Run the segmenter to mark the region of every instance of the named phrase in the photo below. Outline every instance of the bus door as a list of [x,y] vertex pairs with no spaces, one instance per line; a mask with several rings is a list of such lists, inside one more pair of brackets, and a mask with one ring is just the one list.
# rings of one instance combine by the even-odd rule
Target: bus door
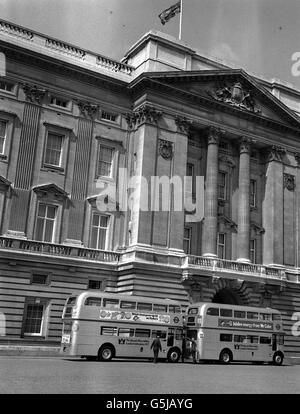
[[277,336],[276,334],[272,334],[272,351],[276,351],[277,349]]
[[167,339],[167,346],[169,347],[173,347],[174,345],[175,333],[175,329],[173,328],[168,328]]
[[280,349],[284,344],[284,334],[272,334],[272,351],[276,351]]

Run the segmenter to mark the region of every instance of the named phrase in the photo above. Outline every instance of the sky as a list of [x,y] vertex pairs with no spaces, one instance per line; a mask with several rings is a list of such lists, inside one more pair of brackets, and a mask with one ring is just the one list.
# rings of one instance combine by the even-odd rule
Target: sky
[[[292,74],[292,55],[296,52],[300,52],[300,0],[183,0],[182,31],[182,40],[200,52],[228,60],[250,72],[263,75],[268,78],[277,78],[291,83],[300,90],[300,77]],[[178,38],[179,30],[179,14],[164,25],[159,21],[158,14],[177,2],[177,0],[0,0],[0,18],[79,46],[114,59],[121,59],[133,44],[149,30],[157,30]]]

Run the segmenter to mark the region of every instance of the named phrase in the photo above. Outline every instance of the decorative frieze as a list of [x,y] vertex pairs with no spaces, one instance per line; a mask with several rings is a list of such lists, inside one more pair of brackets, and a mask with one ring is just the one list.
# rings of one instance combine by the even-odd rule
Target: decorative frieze
[[169,160],[173,158],[173,143],[169,141],[161,139],[159,139],[158,146],[158,151],[161,156],[165,159]]
[[27,100],[33,103],[40,104],[41,104],[42,101],[44,97],[47,92],[47,90],[42,88],[37,87],[36,85],[31,85],[26,83],[21,85],[25,94]]
[[261,111],[256,105],[252,95],[250,91],[246,90],[240,82],[237,82],[230,86],[225,84],[220,88],[209,90],[206,91],[209,96],[216,100],[236,107],[242,109],[256,113],[260,113]]
[[285,173],[283,174],[284,182],[284,188],[285,188],[289,191],[294,191],[295,189],[296,184],[295,183],[295,176],[290,174]]

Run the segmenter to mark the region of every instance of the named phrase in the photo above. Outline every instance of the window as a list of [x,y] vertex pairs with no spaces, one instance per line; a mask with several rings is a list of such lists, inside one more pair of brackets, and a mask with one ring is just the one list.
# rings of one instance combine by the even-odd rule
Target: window
[[122,301],[121,302],[121,306],[119,306],[123,309],[136,309],[136,302]]
[[119,332],[118,335],[122,337],[133,337],[134,335],[134,329],[130,328],[119,328]]
[[183,336],[183,329],[179,328],[178,327],[175,331],[175,339],[178,340],[182,340]]
[[247,319],[258,319],[258,313],[256,312],[247,312]]
[[58,106],[64,108],[68,108],[69,104],[69,101],[65,99],[59,97],[53,96],[51,96],[50,100],[50,104],[56,106]]
[[170,313],[181,313],[181,311],[180,306],[174,305],[169,305],[168,309]]
[[256,263],[256,241],[257,240],[253,239],[251,240],[250,241],[250,260],[252,263]]
[[246,318],[246,313],[245,311],[241,311],[235,310],[234,313],[234,317],[237,318]]
[[137,303],[137,310],[150,311],[152,311],[152,304],[150,303]]
[[222,200],[226,200],[226,188],[227,174],[223,172],[218,172],[218,198]]
[[35,239],[39,241],[48,242],[53,242],[54,234],[55,227],[56,213],[57,208],[55,206],[42,203],[38,203],[38,210],[36,224]]
[[14,84],[10,82],[4,81],[0,81],[0,90],[3,90],[7,92],[13,92],[14,86]]
[[0,120],[0,154],[4,154],[5,142],[6,138],[7,122],[5,121]]
[[215,316],[219,316],[219,309],[217,308],[208,308],[206,312],[207,315]]
[[98,155],[98,160],[96,170],[96,175],[99,176],[111,177],[112,175],[112,171],[114,152],[115,151],[113,148],[99,144]]
[[250,207],[256,207],[257,199],[256,201],[257,193],[257,184],[256,180],[250,180]]
[[108,227],[109,223],[109,216],[103,215],[97,213],[93,213],[92,220],[91,237],[91,241],[90,246],[95,249],[105,249],[107,244]]
[[160,312],[167,312],[167,305],[155,304],[153,304],[153,311]]
[[159,338],[164,339],[166,339],[166,333],[165,331],[157,330],[152,330],[151,337],[153,338],[157,338],[155,337],[159,336]]
[[232,317],[232,310],[230,309],[222,309],[221,307],[220,312],[220,316],[227,317]]
[[222,333],[224,334],[220,334],[220,341],[228,342],[232,342],[232,334],[226,334]]
[[191,308],[188,310],[188,314],[198,314],[198,308]]
[[254,344],[258,344],[259,340],[259,337],[257,336],[247,335],[247,342],[250,343]]
[[31,283],[33,284],[46,285],[48,282],[48,275],[38,274],[33,274],[32,276]]
[[99,290],[101,289],[101,281],[99,280],[89,280],[88,283],[88,289],[92,289]]
[[103,335],[112,336],[117,336],[117,329],[116,327],[112,327],[106,326],[108,327],[101,327],[101,333],[99,334]]
[[261,313],[259,315],[259,319],[262,320],[271,321],[272,317],[271,319],[271,314],[267,314]]
[[47,303],[43,300],[39,298],[27,298],[25,306],[24,318],[23,327],[23,336],[42,336],[45,331],[45,327],[46,313]]
[[272,314],[272,319],[275,321],[281,321],[281,315],[277,314]]
[[112,122],[116,122],[117,120],[117,114],[111,112],[105,111],[102,110],[101,113],[101,119]]
[[101,298],[93,297],[90,297],[86,298],[86,299],[84,303],[85,306],[99,306],[100,308],[101,304]]
[[150,337],[150,330],[146,329],[136,329],[135,332],[135,336],[138,337]]
[[75,296],[73,297],[68,298],[67,303],[69,305],[74,305],[76,302],[77,297]]
[[247,339],[245,335],[234,335],[234,342],[243,343],[247,343]]
[[119,306],[119,301],[118,299],[114,299],[104,298],[103,301],[103,305],[104,307],[113,308],[118,308]]
[[224,259],[225,259],[225,247],[226,237],[225,233],[218,233],[217,244],[217,254],[219,258]]
[[50,165],[52,166],[61,167],[62,152],[63,142],[64,136],[50,132],[48,132],[46,143],[46,146],[44,160],[44,164]]
[[192,229],[189,227],[185,227],[184,230],[183,245],[183,249],[186,254],[190,254],[191,252],[191,233]]
[[260,344],[271,344],[271,338],[269,337],[260,337]]

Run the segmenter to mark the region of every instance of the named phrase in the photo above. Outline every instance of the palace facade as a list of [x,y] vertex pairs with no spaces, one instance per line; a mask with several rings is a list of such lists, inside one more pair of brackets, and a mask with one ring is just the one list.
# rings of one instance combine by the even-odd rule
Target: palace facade
[[[184,305],[198,300],[273,307],[282,311],[286,336],[286,351],[291,356],[300,356],[300,337],[292,333],[300,304],[300,91],[275,79],[268,80],[204,55],[186,44],[159,32],[148,32],[129,51],[120,62],[5,21],[0,21],[1,76],[0,83],[0,346],[60,345],[62,309],[67,295],[88,289],[179,300]],[[197,199],[203,188],[197,177],[204,177],[204,201]],[[104,189],[116,186],[116,194],[106,194]],[[188,208],[186,201],[199,203],[198,208]],[[155,193],[161,208],[152,208]],[[181,186],[185,176],[192,177],[191,183]],[[127,186],[133,176],[136,184],[134,189]],[[164,177],[164,182],[153,181],[153,177]],[[178,208],[178,199],[185,208]]]

